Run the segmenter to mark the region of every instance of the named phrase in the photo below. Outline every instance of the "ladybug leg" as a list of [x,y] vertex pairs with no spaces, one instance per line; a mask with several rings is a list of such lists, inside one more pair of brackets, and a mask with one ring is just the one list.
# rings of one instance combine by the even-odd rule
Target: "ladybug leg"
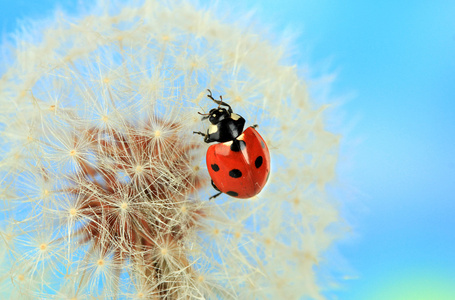
[[210,135],[206,134],[202,132],[199,132],[193,131],[193,134],[198,134],[204,136],[204,142],[209,143],[213,142],[213,140],[211,140]]
[[207,89],[210,94],[206,96],[209,98],[213,101],[219,105],[220,108],[221,105],[225,106],[229,107],[228,108],[229,113],[232,113],[233,112],[231,107],[230,106],[230,105],[225,102],[222,101],[222,96],[220,96],[220,100],[215,100],[212,95],[212,93],[210,89]]
[[211,200],[217,197],[223,193],[221,192],[218,193],[210,197],[209,200]]
[[216,190],[220,192],[210,197],[209,200],[213,199],[217,197],[223,193],[220,191],[219,190],[214,183],[212,179],[211,181],[212,187]]
[[201,135],[205,137],[207,134],[204,133],[199,131],[200,132],[193,131],[193,134],[197,134]]
[[249,127],[255,128],[254,129],[258,127],[258,124],[255,124]]

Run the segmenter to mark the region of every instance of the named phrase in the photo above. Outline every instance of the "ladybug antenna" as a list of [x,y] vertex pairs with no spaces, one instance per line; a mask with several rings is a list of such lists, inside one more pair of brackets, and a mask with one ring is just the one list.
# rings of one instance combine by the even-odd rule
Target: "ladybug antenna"
[[229,107],[228,108],[229,113],[232,113],[233,112],[231,106],[226,103],[222,101],[222,97],[220,94],[220,100],[215,100],[212,95],[212,93],[210,89],[207,89],[210,94],[206,96],[209,98],[214,101],[214,102],[218,104],[218,109],[221,105],[225,106]]
[[210,117],[208,116],[211,114],[207,113],[204,114],[200,112],[197,113],[203,116],[201,120],[204,120]]

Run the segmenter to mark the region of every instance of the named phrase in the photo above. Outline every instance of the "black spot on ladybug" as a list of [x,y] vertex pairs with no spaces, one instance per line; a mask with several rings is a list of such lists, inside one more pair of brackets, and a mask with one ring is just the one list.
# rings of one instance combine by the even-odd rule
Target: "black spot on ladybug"
[[220,169],[218,165],[216,164],[212,164],[211,167],[213,171],[218,172]]
[[261,166],[263,163],[263,158],[262,156],[258,156],[255,161],[255,167],[257,168],[261,167]]
[[231,151],[237,152],[245,150],[246,144],[243,140],[240,140],[234,139],[230,147]]
[[239,194],[233,191],[228,191],[226,194],[230,195],[228,196],[237,197],[238,195]]
[[242,172],[240,170],[236,169],[231,169],[233,170],[229,171],[229,176],[235,178],[240,178],[242,176]]
[[261,142],[261,147],[264,148],[265,148],[265,144],[261,139],[260,144]]

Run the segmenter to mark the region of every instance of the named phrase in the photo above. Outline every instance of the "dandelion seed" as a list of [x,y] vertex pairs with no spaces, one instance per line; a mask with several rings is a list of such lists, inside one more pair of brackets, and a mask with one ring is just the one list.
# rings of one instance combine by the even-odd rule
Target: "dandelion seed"
[[232,102],[236,104],[239,103],[240,103],[244,100],[239,96],[237,96],[233,98]]

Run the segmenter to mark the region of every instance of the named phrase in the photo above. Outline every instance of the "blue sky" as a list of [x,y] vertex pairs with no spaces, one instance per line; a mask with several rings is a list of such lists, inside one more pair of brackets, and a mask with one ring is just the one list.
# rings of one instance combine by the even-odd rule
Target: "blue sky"
[[[441,0],[403,1],[355,1],[303,0],[299,1],[249,0],[242,7],[257,8],[260,18],[273,24],[277,30],[287,28],[302,34],[296,39],[295,57],[302,63],[308,63],[316,73],[332,72],[338,74],[330,92],[334,99],[347,99],[339,111],[343,113],[343,125],[338,129],[345,134],[339,178],[346,184],[346,189],[355,188],[354,201],[346,199],[347,215],[355,229],[355,236],[340,245],[340,250],[350,263],[358,278],[342,282],[341,289],[328,295],[332,299],[390,299],[455,300],[455,126],[455,2]],[[1,0],[0,25],[3,34],[13,31],[18,18],[31,18],[48,16],[57,5],[67,8],[73,7],[72,2],[51,0],[35,2],[23,0],[14,2]]]
[[338,73],[331,92],[334,98],[349,95],[348,100],[341,108],[346,122],[344,148],[350,159],[340,171],[339,177],[359,189],[355,200],[349,203],[351,211],[349,216],[355,227],[356,237],[351,241],[342,245],[341,249],[357,273],[359,279],[347,281],[344,288],[335,294],[340,299],[455,299],[455,157],[455,54],[455,1],[418,1],[411,5],[409,1],[305,1],[286,2],[284,6],[274,1],[262,1],[263,13],[270,18],[277,14],[280,21],[302,29],[302,34],[298,41],[298,48],[312,48],[308,59],[318,65],[329,61],[332,71]]

